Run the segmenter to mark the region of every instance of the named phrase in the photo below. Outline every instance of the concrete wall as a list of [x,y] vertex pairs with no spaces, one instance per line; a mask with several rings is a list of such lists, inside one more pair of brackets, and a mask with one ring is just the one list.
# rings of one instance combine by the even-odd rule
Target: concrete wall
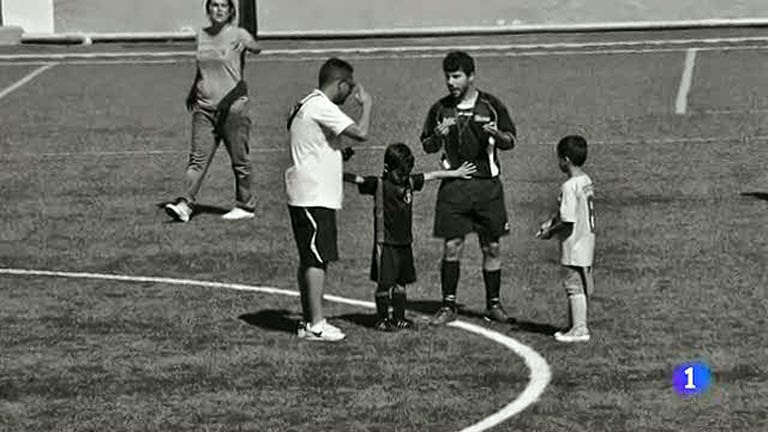
[[[768,0],[479,0],[475,2],[459,0],[258,0],[259,31],[336,30],[350,30],[398,28],[495,26],[502,24],[555,24],[736,18],[768,18]],[[53,2],[55,32],[115,32],[178,31],[186,27],[196,27],[205,23],[204,0],[1,0],[6,11],[6,3],[29,4],[40,2]],[[5,12],[6,24],[12,25]]]
[[523,24],[558,24],[645,21],[663,21],[696,19],[768,17],[768,1],[764,0],[478,0],[474,2],[465,0],[390,0],[380,1],[334,0],[309,1],[303,0],[262,0],[259,4],[260,24],[265,30],[291,30],[299,27],[304,30],[394,28],[447,27],[463,27]]
[[206,22],[204,8],[204,2],[200,0],[54,0],[55,22],[55,31],[59,33],[82,31],[87,32],[135,32],[158,31],[178,31],[185,27],[195,28]]
[[23,28],[26,32],[41,33],[50,33],[54,31],[53,0],[0,0],[0,6],[2,10],[3,26],[17,26]]

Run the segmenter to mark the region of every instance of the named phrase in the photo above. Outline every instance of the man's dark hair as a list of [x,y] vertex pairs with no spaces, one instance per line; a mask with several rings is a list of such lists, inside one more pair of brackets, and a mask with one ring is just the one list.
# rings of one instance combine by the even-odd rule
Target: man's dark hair
[[[227,3],[230,10],[230,14],[228,19],[227,22],[231,24],[235,19],[237,15],[237,8],[234,2],[234,0],[227,0]],[[206,12],[207,14],[212,4],[212,0],[206,0],[205,9],[206,7]]]
[[319,89],[330,83],[337,80],[348,80],[350,85],[353,85],[352,78],[354,70],[352,66],[347,62],[335,57],[334,57],[327,60],[320,69],[318,76]]
[[557,143],[557,153],[558,157],[566,157],[576,166],[582,166],[587,158],[587,142],[583,137],[576,135],[571,135],[563,138]]
[[446,55],[443,61],[443,71],[447,73],[459,71],[463,71],[468,76],[475,73],[475,64],[473,59],[470,55],[463,51],[453,51]]
[[395,143],[388,146],[385,152],[384,159],[385,169],[390,172],[397,172],[402,177],[409,175],[413,169],[415,160],[411,150],[405,143]]

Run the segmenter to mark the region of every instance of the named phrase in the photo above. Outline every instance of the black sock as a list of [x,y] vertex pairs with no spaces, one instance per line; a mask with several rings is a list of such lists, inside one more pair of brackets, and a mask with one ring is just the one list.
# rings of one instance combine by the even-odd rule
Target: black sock
[[379,286],[375,294],[375,299],[377,314],[378,319],[385,319],[389,317],[389,308],[392,302],[391,299],[391,295],[389,287],[383,287]]
[[460,261],[449,261],[443,260],[441,267],[441,280],[443,300],[443,305],[448,306],[455,310],[456,308],[456,295],[458,283],[460,275]]
[[401,321],[405,319],[405,311],[407,303],[407,298],[405,288],[406,287],[398,286],[393,289],[392,296],[393,314],[393,318],[397,321]]
[[500,294],[501,274],[501,270],[489,271],[483,269],[483,277],[485,284],[486,292],[486,296],[487,308],[500,303]]

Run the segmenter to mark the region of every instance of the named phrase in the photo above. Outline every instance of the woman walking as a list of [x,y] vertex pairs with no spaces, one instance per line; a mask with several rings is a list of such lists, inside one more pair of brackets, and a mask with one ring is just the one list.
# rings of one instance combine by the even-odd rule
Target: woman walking
[[233,0],[206,0],[206,10],[210,25],[197,31],[196,44],[197,67],[195,79],[186,101],[187,108],[192,114],[191,147],[185,177],[185,193],[174,202],[166,205],[165,210],[172,217],[181,222],[188,222],[194,210],[195,200],[219,144],[223,142],[230,158],[235,180],[235,207],[221,217],[230,220],[254,218],[254,199],[251,187],[251,166],[248,143],[251,121],[248,115],[248,93],[246,84],[243,80],[244,59],[246,51],[257,53],[261,51],[260,45],[248,31],[235,25],[236,8]]

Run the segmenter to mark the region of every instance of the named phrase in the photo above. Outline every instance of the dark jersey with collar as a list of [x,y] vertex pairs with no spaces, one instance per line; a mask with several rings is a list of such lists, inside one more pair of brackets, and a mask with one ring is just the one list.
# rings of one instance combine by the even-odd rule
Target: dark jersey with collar
[[[490,135],[483,130],[483,126],[492,122],[496,122],[498,130],[516,135],[516,128],[504,104],[491,94],[479,90],[474,106],[466,109],[461,109],[457,107],[455,99],[450,95],[441,99],[433,105],[429,111],[422,130],[421,139],[424,150],[428,153],[435,153],[443,149],[451,167],[455,169],[465,162],[471,162],[477,167],[477,171],[472,177],[489,178],[494,177],[499,174],[491,169],[491,160],[500,171],[500,165],[497,155],[497,148],[503,150],[510,149],[511,145],[505,146],[497,140],[493,148],[489,150],[489,141]],[[435,134],[434,130],[443,120],[450,118],[455,118],[456,124],[450,127],[448,135],[444,136]]]
[[374,224],[375,228],[374,239],[375,243],[403,246],[409,245],[413,242],[412,231],[412,200],[414,191],[420,191],[423,187],[425,180],[424,174],[416,174],[410,176],[404,185],[399,185],[386,178],[370,176],[364,178],[363,182],[357,186],[360,193],[374,196]]

